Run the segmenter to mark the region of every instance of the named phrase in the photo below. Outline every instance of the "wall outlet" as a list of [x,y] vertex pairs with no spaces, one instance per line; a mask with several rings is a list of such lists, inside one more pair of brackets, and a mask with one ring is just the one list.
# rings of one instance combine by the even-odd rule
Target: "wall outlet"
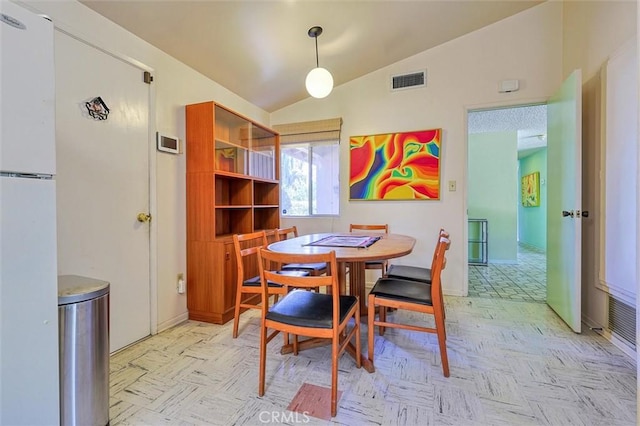
[[184,279],[184,275],[183,273],[179,273],[177,276],[177,290],[179,294],[181,294],[185,293],[185,287],[186,287]]

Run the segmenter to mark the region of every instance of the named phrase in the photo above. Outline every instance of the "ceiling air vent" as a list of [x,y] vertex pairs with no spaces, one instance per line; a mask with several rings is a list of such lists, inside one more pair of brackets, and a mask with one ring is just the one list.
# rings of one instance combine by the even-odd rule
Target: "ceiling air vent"
[[399,75],[391,76],[391,89],[392,91],[408,89],[413,88],[426,87],[426,70],[422,71]]

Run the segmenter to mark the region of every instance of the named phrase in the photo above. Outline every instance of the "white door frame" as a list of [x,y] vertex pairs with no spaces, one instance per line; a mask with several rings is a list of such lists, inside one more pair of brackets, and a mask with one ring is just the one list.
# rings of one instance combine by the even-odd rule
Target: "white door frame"
[[[155,87],[153,83],[149,87],[148,109],[149,113],[148,122],[148,146],[149,174],[148,178],[149,190],[149,211],[152,217],[156,217],[157,211],[157,183],[155,146],[156,110],[154,99],[156,98]],[[149,221],[149,264],[150,326],[150,335],[157,334],[158,322],[158,298],[157,275],[157,229],[153,221]],[[147,71],[153,74],[154,69],[141,62],[121,53],[110,50],[97,41],[92,39],[63,23],[54,21],[54,29],[60,32],[121,61],[141,70],[141,72]]]
[[463,273],[463,287],[462,296],[468,296],[469,280],[468,269],[469,271],[468,256],[468,228],[467,224],[468,220],[468,163],[469,159],[468,148],[469,139],[468,118],[469,113],[473,111],[521,107],[529,105],[544,104],[548,102],[549,98],[534,98],[530,99],[512,100],[509,101],[479,104],[468,104],[464,106],[464,127],[465,131],[464,158],[465,163],[463,180],[464,184],[463,204],[464,210],[464,214],[462,217],[463,243],[463,258],[465,263]]

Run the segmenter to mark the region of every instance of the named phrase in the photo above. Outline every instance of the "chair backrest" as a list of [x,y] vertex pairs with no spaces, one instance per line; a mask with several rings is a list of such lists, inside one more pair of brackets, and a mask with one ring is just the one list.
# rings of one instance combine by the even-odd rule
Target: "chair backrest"
[[444,237],[449,240],[449,233],[443,228],[441,228],[438,234],[437,243],[434,249],[431,265],[432,270],[436,259],[437,252],[439,247],[442,242],[442,237]]
[[389,234],[389,229],[388,224],[350,224],[350,232],[362,230],[366,230],[367,231],[372,230],[385,233],[385,234]]
[[297,228],[295,225],[290,227],[284,228],[279,228],[275,230],[276,240],[276,241],[280,241],[285,240],[289,238],[293,238],[298,237],[298,233]]
[[[268,289],[267,282],[275,283],[287,287],[303,288],[309,289],[323,287],[327,287],[327,293],[331,293],[333,297],[334,307],[334,324],[338,324],[339,310],[339,295],[340,293],[337,272],[337,263],[335,253],[333,250],[327,252],[303,254],[294,254],[274,252],[262,247],[258,252],[259,259],[260,275],[262,283],[263,295],[263,301],[268,299]],[[318,276],[300,276],[279,274],[275,271],[269,270],[269,265],[274,264],[288,264],[291,263],[326,263],[331,266],[327,270],[327,274]],[[263,310],[266,314],[267,304],[263,303]]]
[[253,276],[257,276],[259,272],[258,260],[258,249],[268,245],[266,232],[264,230],[256,232],[243,234],[233,234],[233,241],[236,260],[237,280],[240,287],[245,279],[245,272],[249,273]]
[[435,303],[436,300],[442,302],[441,287],[441,271],[445,269],[446,265],[446,260],[445,253],[450,247],[451,242],[448,238],[444,237],[440,237],[431,271],[431,281],[432,279],[431,288],[432,299]]

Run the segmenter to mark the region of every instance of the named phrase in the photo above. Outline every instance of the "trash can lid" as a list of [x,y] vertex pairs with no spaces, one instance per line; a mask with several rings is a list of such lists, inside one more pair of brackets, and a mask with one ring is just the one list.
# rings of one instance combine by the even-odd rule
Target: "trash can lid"
[[81,276],[73,275],[62,275],[58,277],[58,305],[64,305],[73,303],[77,303],[97,298],[109,293],[109,282]]

